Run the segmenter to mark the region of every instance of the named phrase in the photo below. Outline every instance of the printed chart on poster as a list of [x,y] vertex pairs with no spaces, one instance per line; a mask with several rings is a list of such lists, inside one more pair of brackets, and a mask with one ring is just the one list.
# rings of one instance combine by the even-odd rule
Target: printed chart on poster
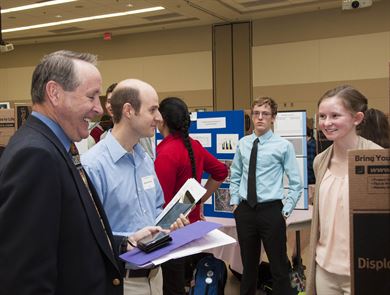
[[[230,205],[230,195],[229,191],[230,179],[230,167],[239,141],[245,134],[245,113],[242,109],[236,111],[202,112],[196,112],[191,114],[191,125],[189,131],[190,136],[194,139],[198,140],[208,151],[228,167],[228,176],[222,184],[204,205],[204,216],[233,218],[232,209]],[[297,156],[297,161],[301,174],[305,189],[297,205],[296,209],[304,209],[308,207],[307,192],[306,131],[306,111],[298,112],[279,112],[277,116],[276,122],[281,121],[274,126],[274,132],[290,141],[293,145]],[[159,144],[163,138],[161,134],[157,132],[156,137],[156,143]],[[209,175],[205,173],[202,176],[202,186],[206,183]],[[287,177],[284,178],[284,186],[287,187],[288,183]]]

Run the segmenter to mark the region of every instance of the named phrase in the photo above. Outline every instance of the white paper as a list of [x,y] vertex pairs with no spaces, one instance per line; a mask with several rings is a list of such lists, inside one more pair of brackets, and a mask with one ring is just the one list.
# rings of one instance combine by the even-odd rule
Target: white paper
[[194,139],[199,141],[204,148],[212,147],[212,141],[211,134],[209,133],[190,133],[189,136]]
[[285,139],[292,143],[296,156],[304,156],[304,152],[306,144],[307,144],[306,137],[300,136],[302,137],[284,137],[284,139]]
[[274,124],[274,133],[283,136],[303,136],[306,132],[306,130],[303,130],[303,123],[306,117],[304,116],[305,112],[281,112],[277,114],[277,117]]
[[215,129],[226,128],[226,117],[216,117],[214,118],[199,118],[197,121],[197,129]]
[[197,119],[197,112],[191,112],[190,115],[190,121],[196,121]]
[[159,265],[169,260],[187,256],[194,254],[199,253],[208,249],[219,247],[237,242],[235,239],[217,229],[216,229],[206,234],[204,237],[203,237],[187,244],[151,262],[155,265]]
[[195,199],[195,203],[197,203],[206,192],[206,189],[202,187],[200,183],[195,180],[194,178],[189,178],[184,184],[168,204],[155,220],[156,225],[166,214],[184,195],[186,191],[189,191],[194,198]]

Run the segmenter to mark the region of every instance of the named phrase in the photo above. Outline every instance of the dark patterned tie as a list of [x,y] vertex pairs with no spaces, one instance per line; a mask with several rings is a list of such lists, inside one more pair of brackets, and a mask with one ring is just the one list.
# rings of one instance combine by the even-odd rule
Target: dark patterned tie
[[112,245],[107,233],[103,220],[91,192],[87,179],[85,172],[81,164],[80,157],[78,150],[75,144],[73,142],[70,147],[70,152],[72,159],[72,160],[78,171],[88,191],[90,197],[98,215],[102,225],[106,237],[108,242],[111,249],[112,251]]
[[250,206],[254,208],[255,207],[257,203],[256,182],[256,167],[257,155],[259,139],[257,137],[256,139],[253,143],[253,144],[250,156],[248,175],[248,186],[247,201]]

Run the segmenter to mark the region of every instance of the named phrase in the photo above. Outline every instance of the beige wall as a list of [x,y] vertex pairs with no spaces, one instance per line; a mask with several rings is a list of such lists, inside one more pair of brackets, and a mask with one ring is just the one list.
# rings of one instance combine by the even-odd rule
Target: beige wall
[[376,1],[371,8],[346,11],[339,9],[320,11],[283,17],[283,23],[279,17],[254,21],[253,48],[253,93],[254,97],[261,95],[271,95],[278,101],[280,110],[307,109],[310,117],[314,115],[318,98],[328,89],[340,84],[346,83],[354,86],[363,92],[369,99],[370,106],[381,109],[387,113],[390,113],[389,92],[390,32],[390,0]]
[[[352,84],[366,94],[372,107],[379,108],[388,113],[389,108],[390,14],[390,0],[377,1],[371,8],[351,11],[343,11],[336,9],[253,21],[253,96],[264,95],[273,96],[279,103],[281,109],[307,109],[310,117],[314,113],[318,97],[327,89],[342,83]],[[131,76],[146,80],[155,86],[161,97],[172,95],[182,96],[191,107],[212,109],[212,81],[211,26],[200,27],[136,34],[124,36],[113,36],[113,40],[109,42],[97,39],[17,46],[13,52],[0,55],[0,101],[19,101],[29,99],[31,74],[35,65],[43,54],[60,49],[67,49],[92,52],[99,55],[100,62],[99,67],[103,76],[103,89],[114,82]]]

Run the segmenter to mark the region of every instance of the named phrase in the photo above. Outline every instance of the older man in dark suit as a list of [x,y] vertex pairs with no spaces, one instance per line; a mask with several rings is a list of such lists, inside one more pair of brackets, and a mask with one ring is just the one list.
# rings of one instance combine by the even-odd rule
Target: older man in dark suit
[[[71,157],[69,151],[72,144],[88,136],[88,123],[94,116],[103,114],[99,99],[101,84],[101,76],[96,66],[96,56],[84,54],[67,51],[58,51],[44,57],[33,72],[31,95],[32,93],[33,111],[23,126],[13,136],[3,154],[0,167],[0,293],[4,295],[31,294],[123,294],[122,266],[117,257],[119,251],[126,251],[128,237],[113,237],[110,227],[99,199],[78,161],[77,149]],[[140,238],[156,230],[156,228],[147,228],[130,237],[130,243],[134,243]]]

